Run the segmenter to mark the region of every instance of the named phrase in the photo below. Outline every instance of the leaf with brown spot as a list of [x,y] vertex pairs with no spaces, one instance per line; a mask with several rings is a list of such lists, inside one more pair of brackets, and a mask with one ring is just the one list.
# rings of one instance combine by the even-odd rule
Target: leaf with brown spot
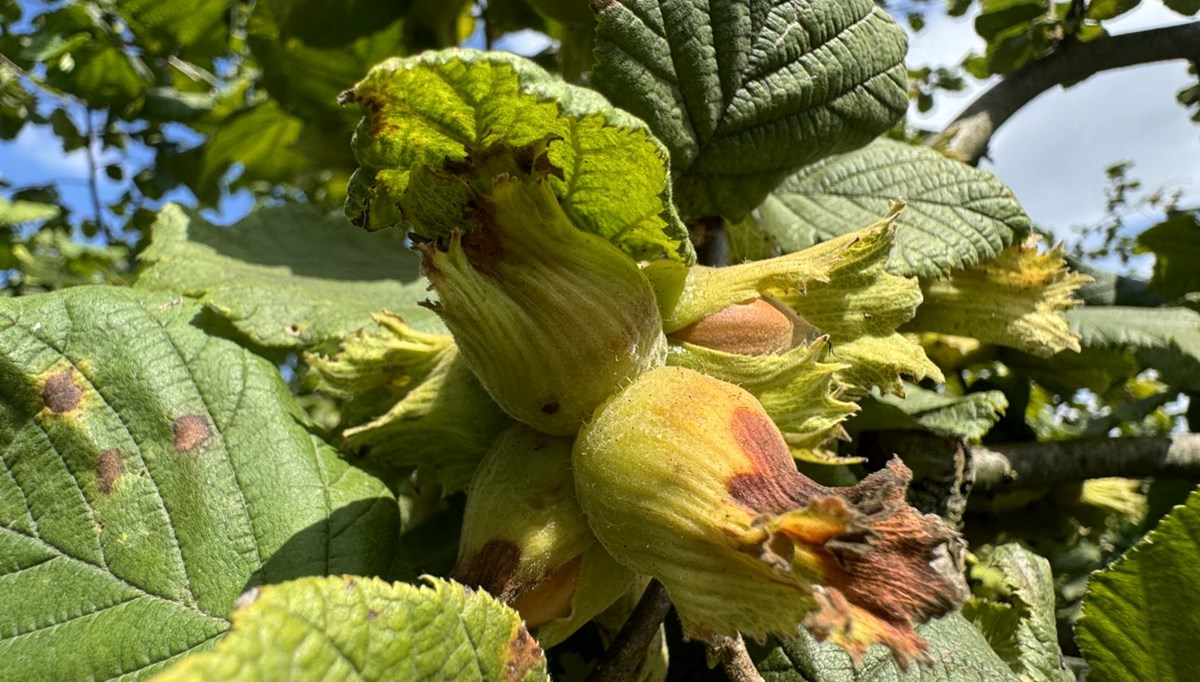
[[80,287],[49,293],[0,300],[0,678],[75,680],[141,679],[154,675],[188,652],[210,648],[229,627],[229,614],[239,597],[256,586],[314,574],[345,573],[379,574],[391,568],[399,521],[395,498],[383,482],[343,462],[331,447],[313,436],[274,365],[231,342],[208,336],[191,324],[199,307],[120,287]]
[[232,632],[213,651],[190,657],[160,677],[160,682],[192,680],[330,679],[436,681],[443,680],[525,682],[548,680],[545,656],[521,622],[519,615],[483,591],[471,590],[455,582],[428,577],[425,585],[391,584],[374,577],[312,577],[261,588],[258,600],[234,612]]
[[42,401],[46,408],[57,414],[61,414],[73,411],[77,408],[82,398],[82,391],[73,379],[73,369],[67,368],[47,378],[41,392]]
[[96,469],[97,487],[102,494],[110,494],[117,480],[125,472],[120,450],[114,448],[105,451],[100,454]]
[[207,421],[202,415],[194,414],[186,414],[176,419],[171,426],[174,434],[173,447],[178,453],[189,453],[204,446],[211,436],[212,432]]

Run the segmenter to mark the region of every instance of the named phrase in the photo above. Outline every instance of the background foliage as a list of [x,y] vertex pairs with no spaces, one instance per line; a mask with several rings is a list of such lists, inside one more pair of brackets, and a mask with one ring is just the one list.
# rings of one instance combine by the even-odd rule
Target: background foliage
[[[875,222],[904,197],[885,273],[919,277],[925,304],[900,332],[932,361],[926,381],[865,396],[835,465],[802,463],[812,477],[847,484],[899,451],[918,475],[909,500],[963,525],[973,597],[961,613],[922,627],[936,665],[904,671],[876,651],[857,672],[840,653],[806,639],[751,648],[761,674],[771,680],[995,679],[1067,680],[1091,666],[1092,680],[1184,679],[1198,666],[1185,617],[1200,610],[1200,594],[1191,575],[1198,498],[1187,496],[1200,470],[1190,397],[1200,391],[1200,209],[1155,196],[1166,220],[1134,228],[1119,218],[1140,189],[1124,167],[1113,166],[1108,219],[1068,260],[1093,279],[1076,293],[1083,306],[1023,297],[1020,277],[1033,277],[1039,292],[1082,282],[1012,248],[1037,229],[995,177],[970,169],[970,119],[936,132],[893,121],[976,78],[1034,87],[1061,63],[1109,46],[1106,25],[1139,1],[960,0],[949,4],[951,14],[971,13],[984,48],[953,69],[905,69],[902,21],[920,27],[926,3],[826,3],[807,31],[776,33],[756,16],[723,23],[689,4],[630,0],[593,17],[552,1],[321,0],[0,2],[0,138],[12,140],[28,125],[49,126],[66,151],[87,151],[91,207],[75,210],[57,186],[0,185],[0,453],[0,661],[37,662],[17,673],[48,679],[157,674],[192,650],[213,650],[168,674],[202,677],[233,660],[260,660],[274,609],[291,619],[282,636],[306,663],[291,674],[347,665],[364,676],[389,655],[371,648],[437,640],[463,670],[517,670],[523,678],[581,678],[600,656],[613,628],[597,621],[542,659],[510,609],[444,581],[425,586],[313,577],[344,573],[403,581],[450,572],[473,459],[509,422],[475,383],[448,378],[467,371],[431,338],[445,331],[435,314],[415,304],[428,294],[402,234],[354,230],[340,214],[357,161],[349,141],[361,114],[337,99],[383,59],[463,44],[486,46],[526,28],[553,39],[532,61],[598,91],[644,123],[670,156],[674,184],[661,223],[690,233],[702,260],[722,264],[798,251]],[[1067,326],[1020,337],[962,313],[963,295],[1012,289],[1006,320],[1046,314]],[[1195,1],[1167,0],[1180,19],[1185,47],[1171,52],[1175,34],[1146,35],[1130,60],[1200,58]],[[646,664],[646,679],[709,676],[701,646],[684,643],[668,619],[669,667]],[[216,226],[202,214],[238,192],[253,196],[254,211],[234,227]],[[825,328],[846,357],[872,353],[882,332]],[[812,100],[762,96],[816,70],[828,87]],[[459,386],[460,422],[448,422],[431,387]],[[369,615],[377,603],[402,604],[406,619],[376,623]],[[1148,280],[1119,267],[1134,253],[1154,256]],[[468,611],[462,633],[440,619],[438,605]],[[121,185],[119,196],[103,202],[96,185],[101,175]],[[1058,81],[1082,80],[1110,66],[1089,62]],[[761,65],[737,63],[746,45],[760,45]],[[630,143],[632,168],[658,151]],[[572,102],[579,120],[598,106],[580,95]],[[1196,109],[1198,85],[1178,94],[1180,106]],[[369,383],[384,370],[412,383]],[[354,617],[371,621],[367,631],[344,631]],[[45,657],[46,649],[101,654]],[[992,110],[1022,107],[1036,92]],[[733,80],[730,63],[756,77]],[[309,649],[310,630],[330,641]],[[410,627],[431,613],[428,633]]]

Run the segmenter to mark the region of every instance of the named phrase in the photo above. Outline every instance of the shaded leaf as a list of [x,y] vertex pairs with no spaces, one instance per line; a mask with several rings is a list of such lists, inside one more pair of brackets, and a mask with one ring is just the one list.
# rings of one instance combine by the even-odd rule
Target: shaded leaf
[[1195,291],[1200,291],[1200,212],[1177,212],[1168,216],[1166,220],[1148,229],[1137,237],[1138,252],[1153,252],[1155,259],[1150,288],[1154,293],[1173,298]]
[[1076,677],[1065,668],[1058,642],[1055,608],[1055,584],[1049,560],[1014,543],[996,547],[985,553],[980,562],[971,568],[971,577],[979,583],[975,590],[978,596],[964,603],[963,614],[979,628],[994,649],[1020,678],[1028,682],[1074,682]]
[[609,1],[598,15],[592,84],[616,104],[645,120],[670,151],[677,202],[685,218],[720,215],[737,221],[757,205],[788,173],[828,155],[857,148],[891,127],[907,109],[906,33],[871,0],[817,0],[800,4],[785,0],[678,2],[658,0]]
[[1200,11],[1200,0],[1164,0],[1165,5],[1176,12],[1185,16],[1190,16],[1194,15]]
[[989,172],[978,170],[927,148],[880,139],[866,147],[807,166],[784,181],[755,212],[760,226],[779,241],[785,251],[795,251],[853,230],[885,213],[892,201],[903,200],[905,208],[897,217],[896,245],[889,260],[889,270],[902,275],[939,277],[997,256],[1004,249],[1021,240],[1030,231],[1031,223],[1009,189]]
[[434,313],[416,304],[426,297],[427,282],[417,279],[418,257],[391,235],[367,235],[341,219],[326,216],[309,206],[286,205],[257,211],[231,228],[212,226],[175,205],[164,208],[151,231],[151,246],[142,253],[142,261],[150,266],[139,275],[136,287],[193,297],[224,316],[255,341],[269,347],[310,347],[372,325],[371,313],[387,309],[399,314],[416,330],[437,332],[443,329]]
[[162,682],[181,680],[399,680],[523,681],[548,680],[544,655],[522,624],[519,615],[484,592],[470,590],[454,582],[427,577],[427,586],[392,584],[373,578],[343,576],[305,579],[255,589],[239,601],[230,634],[211,652],[191,657],[159,677]]
[[[371,230],[406,223],[427,239],[443,237],[464,224],[473,203],[486,200],[494,176],[526,174],[536,171],[546,176],[564,212],[578,229],[604,237],[638,258],[662,254],[691,261],[691,246],[671,204],[666,153],[642,122],[624,113],[592,91],[564,84],[531,62],[510,54],[446,49],[404,60],[390,60],[374,68],[344,99],[359,104],[365,114],[353,141],[360,167],[352,179],[345,211],[352,221]],[[554,168],[529,168],[547,163]]]
[[1091,577],[1083,608],[1083,616],[1076,625],[1076,636],[1084,656],[1091,668],[1088,678],[1106,682],[1139,682],[1143,680],[1173,682],[1193,679],[1200,666],[1200,651],[1195,644],[1194,632],[1200,631],[1200,518],[1200,492],[1193,492],[1185,504],[1168,514],[1144,540],[1110,566]]
[[1121,306],[1087,306],[1068,311],[1066,315],[1072,331],[1079,335],[1082,345],[1093,348],[1131,351],[1142,365],[1160,370],[1162,380],[1178,388],[1189,391],[1200,391],[1200,313],[1183,307],[1141,308]]
[[903,397],[872,392],[872,400],[864,401],[862,413],[855,418],[854,428],[862,430],[928,430],[938,435],[973,441],[980,440],[1004,413],[1008,406],[1007,398],[999,391],[986,391],[957,396],[941,394],[906,383],[903,390]]
[[186,58],[211,63],[212,59],[228,51],[231,2],[227,0],[119,0],[116,4],[118,12],[127,19],[140,47],[152,53],[163,54],[181,54]]
[[50,294],[0,300],[0,558],[0,587],[6,606],[0,613],[0,667],[36,679],[104,679],[148,676],[187,651],[206,647],[227,628],[235,600],[248,586],[331,572],[379,573],[388,570],[399,518],[395,499],[382,482],[342,462],[330,447],[312,435],[274,366],[231,343],[206,336],[188,323],[198,310],[165,297],[116,288],[81,287]]
[[334,48],[341,47],[392,23],[404,15],[410,3],[396,0],[344,0],[335,4],[321,0],[266,0],[256,11],[270,10],[275,16],[284,38],[296,38],[312,46],[322,48]]
[[955,613],[917,627],[917,631],[929,645],[927,652],[933,661],[931,665],[910,665],[905,671],[883,647],[872,647],[856,671],[843,649],[831,644],[818,644],[804,632],[794,641],[774,645],[766,654],[756,658],[756,665],[766,682],[996,682],[1018,679],[991,649],[981,634],[960,614]]

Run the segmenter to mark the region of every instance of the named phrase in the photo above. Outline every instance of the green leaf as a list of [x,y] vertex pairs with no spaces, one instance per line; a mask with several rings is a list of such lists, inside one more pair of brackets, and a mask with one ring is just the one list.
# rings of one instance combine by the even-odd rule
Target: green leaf
[[229,636],[211,652],[191,657],[158,678],[162,682],[221,680],[380,680],[490,682],[496,680],[531,682],[548,679],[544,654],[524,627],[518,614],[483,591],[474,591],[450,581],[427,577],[427,586],[392,584],[373,578],[343,576],[305,579],[255,589],[240,601]]
[[1137,237],[1137,251],[1142,252],[1151,252],[1156,256],[1150,288],[1153,292],[1173,298],[1195,291],[1200,291],[1200,211],[1172,213],[1162,222],[1148,229]]
[[938,435],[973,441],[980,440],[1000,418],[1009,405],[1005,395],[999,391],[985,391],[958,396],[941,394],[906,382],[903,397],[872,391],[872,400],[864,401],[862,413],[856,417],[853,423],[855,430],[928,430]]
[[253,181],[279,183],[293,180],[298,171],[306,166],[306,158],[295,146],[305,125],[301,120],[282,111],[276,101],[268,100],[228,116],[198,150],[201,161],[196,177],[188,184],[196,189],[201,198],[215,201],[216,195],[205,194],[218,189],[218,183],[233,164],[240,164],[242,171],[238,179],[242,183]]
[[46,63],[45,83],[52,87],[74,95],[96,108],[111,107],[120,111],[139,98],[144,90],[152,85],[152,76],[140,57],[122,50],[122,36],[115,35],[96,7],[81,4],[69,4],[33,18],[37,37],[26,49],[27,56]]
[[1193,679],[1200,668],[1200,649],[1196,646],[1195,633],[1200,631],[1200,529],[1200,491],[1192,493],[1185,504],[1164,517],[1156,529],[1114,564],[1092,576],[1084,602],[1082,619],[1076,624],[1076,638],[1090,668],[1089,678],[1102,682],[1173,682]]
[[154,54],[171,54],[208,64],[216,57],[229,51],[230,4],[228,0],[117,0],[117,9],[128,22],[139,47]]
[[993,648],[1025,682],[1074,682],[1075,678],[1064,666],[1058,640],[1055,610],[1055,584],[1049,560],[1014,543],[1000,546],[985,553],[981,561],[971,568],[972,579],[979,582],[976,592],[979,596],[966,602],[962,613],[979,628]]
[[901,200],[906,204],[897,219],[896,245],[889,261],[889,270],[902,275],[939,277],[994,257],[1009,246],[1020,241],[1031,229],[1030,221],[1009,190],[989,172],[976,169],[927,148],[881,139],[862,149],[818,162],[785,179],[756,212],[760,225],[777,239],[785,251],[794,251],[857,229],[887,212],[890,202]]
[[1082,345],[1086,347],[1131,351],[1143,366],[1157,368],[1160,372],[1162,380],[1177,388],[1190,392],[1200,391],[1200,313],[1186,308],[1176,307],[1144,308],[1120,306],[1086,306],[1066,312],[1066,316],[1073,332],[1079,335]]
[[[352,179],[346,209],[353,222],[372,230],[410,222],[413,213],[422,217],[412,226],[426,238],[446,237],[451,229],[430,224],[461,227],[474,192],[486,195],[494,175],[532,172],[527,166],[548,162],[552,169],[541,168],[566,214],[579,229],[602,236],[639,258],[662,254],[691,261],[691,245],[671,203],[666,153],[642,122],[620,111],[590,90],[567,85],[528,61],[509,54],[446,49],[403,60],[390,60],[378,66],[344,98],[361,106],[365,115],[353,140],[360,167]],[[462,171],[478,173],[474,180],[461,180]]]
[[53,205],[27,201],[10,201],[0,197],[0,227],[6,227],[20,225],[25,223],[42,222],[57,217],[61,209]]
[[[373,65],[390,57],[406,53],[404,42],[404,21],[388,24],[367,24],[373,31],[347,44],[323,49],[284,35],[275,16],[269,10],[276,4],[266,5],[261,3],[256,6],[248,25],[247,43],[263,71],[260,82],[279,103],[282,109],[310,124],[336,130],[345,130],[347,140],[357,120],[356,113],[338,106],[337,96],[362,77]],[[339,143],[350,156],[344,139]],[[339,4],[319,3],[335,9]],[[313,22],[313,28],[327,28]]]
[[914,664],[904,671],[884,647],[873,647],[864,658],[861,666],[856,670],[843,650],[832,644],[819,644],[803,631],[797,640],[777,645],[755,663],[766,682],[931,682],[943,680],[949,682],[989,682],[1014,681],[1019,680],[992,650],[978,630],[959,614],[955,613],[918,627],[916,631],[928,642],[931,665]]
[[370,314],[387,309],[403,316],[407,324],[420,331],[439,332],[443,329],[436,315],[416,303],[426,297],[427,283],[417,278],[418,258],[395,236],[366,234],[340,219],[325,216],[309,206],[292,204],[259,210],[231,228],[214,227],[174,205],[164,208],[151,231],[151,245],[142,255],[142,261],[150,266],[139,275],[136,287],[193,297],[224,316],[256,342],[268,347],[311,347],[373,324]]
[[1164,4],[1169,8],[1176,12],[1185,16],[1190,16],[1194,15],[1200,11],[1200,0],[1164,0]]
[[1085,18],[1095,20],[1106,20],[1114,18],[1131,10],[1140,4],[1140,0],[1090,0],[1085,13]]
[[872,0],[814,0],[800,4],[786,0],[714,0],[703,3],[625,0],[609,2],[598,15],[592,84],[617,105],[644,119],[670,150],[677,202],[685,218],[719,215],[736,221],[757,205],[788,174],[825,156],[861,147],[901,119],[908,106],[905,32]]
[[396,500],[382,482],[342,462],[330,447],[312,435],[274,366],[229,342],[207,336],[189,324],[197,309],[165,297],[112,287],[80,287],[59,292],[0,301],[0,540],[0,668],[33,679],[105,679],[148,676],[187,651],[208,647],[227,627],[235,599],[250,586],[329,572],[380,573],[389,568],[399,520]]
[[1033,19],[1046,14],[1048,6],[1041,0],[984,0],[982,4],[982,11],[975,21],[976,33],[986,41],[990,42],[996,39],[1000,34],[1013,28],[1026,25]]
[[284,38],[296,38],[314,47],[325,48],[341,47],[391,24],[404,15],[410,3],[394,0],[348,0],[332,3],[321,0],[265,0],[255,11],[271,11],[277,20]]

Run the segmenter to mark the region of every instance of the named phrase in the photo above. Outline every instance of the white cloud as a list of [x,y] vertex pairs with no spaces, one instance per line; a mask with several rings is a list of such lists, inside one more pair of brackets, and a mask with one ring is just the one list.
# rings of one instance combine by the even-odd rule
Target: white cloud
[[69,153],[64,153],[60,139],[46,126],[25,125],[15,139],[0,143],[0,172],[5,178],[17,179],[24,184],[40,184],[66,179],[87,178],[88,164],[86,155],[82,149]]

